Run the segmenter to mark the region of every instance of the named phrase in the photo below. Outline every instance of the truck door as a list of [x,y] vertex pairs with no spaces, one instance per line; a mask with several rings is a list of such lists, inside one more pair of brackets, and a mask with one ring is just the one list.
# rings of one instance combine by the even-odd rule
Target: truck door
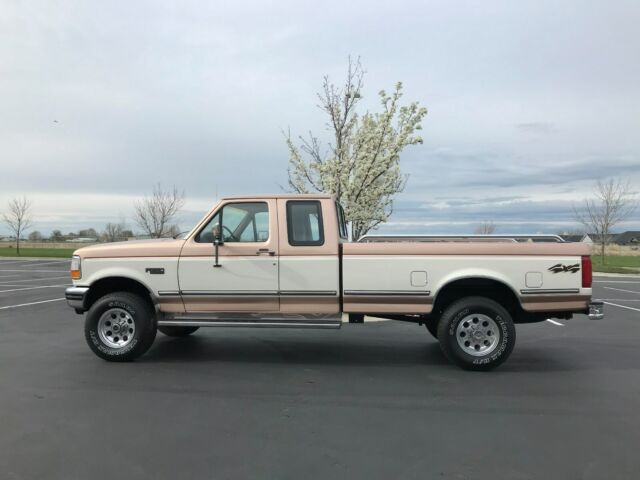
[[338,227],[334,212],[333,202],[330,198],[314,199],[284,199],[278,199],[280,274],[280,313],[305,314],[336,314],[340,313],[339,294],[339,246]]
[[[187,312],[275,312],[279,311],[278,282],[278,236],[276,199],[260,200],[234,200],[221,204],[208,222],[185,243],[179,260],[178,273],[180,292]],[[220,224],[223,242],[219,247],[219,266],[214,266],[215,262],[212,230],[215,224]]]

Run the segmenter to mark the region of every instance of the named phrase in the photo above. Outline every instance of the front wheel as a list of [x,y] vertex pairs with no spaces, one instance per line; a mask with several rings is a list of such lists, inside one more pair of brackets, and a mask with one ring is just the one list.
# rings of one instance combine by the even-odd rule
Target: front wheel
[[156,321],[155,312],[149,302],[137,295],[126,292],[116,292],[105,296],[97,300],[88,311],[85,321],[85,338],[92,351],[98,356],[106,360],[119,362],[130,361],[144,354],[152,345],[156,335]]
[[438,337],[442,351],[448,359],[466,370],[486,371],[495,368],[507,359],[515,346],[515,327],[511,317],[507,310],[495,301],[484,297],[467,297],[452,303],[444,312],[438,324]]

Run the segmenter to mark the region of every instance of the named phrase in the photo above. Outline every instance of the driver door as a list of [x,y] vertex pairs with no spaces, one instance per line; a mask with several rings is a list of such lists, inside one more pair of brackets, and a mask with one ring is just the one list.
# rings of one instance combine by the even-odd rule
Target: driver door
[[[178,269],[180,292],[187,312],[279,312],[278,280],[278,245],[276,199],[223,202],[202,229],[186,241],[181,253]],[[215,255],[212,230],[215,224],[220,224],[224,242],[219,247],[219,267],[215,267]]]

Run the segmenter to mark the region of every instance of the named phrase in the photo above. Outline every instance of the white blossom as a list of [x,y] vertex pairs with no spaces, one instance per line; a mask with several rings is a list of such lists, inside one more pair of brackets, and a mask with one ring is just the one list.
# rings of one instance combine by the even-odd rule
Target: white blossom
[[289,154],[289,184],[292,190],[299,193],[321,192],[335,194],[345,210],[345,214],[352,227],[352,236],[355,240],[387,220],[392,212],[394,196],[403,190],[408,177],[402,174],[399,163],[401,151],[407,146],[422,143],[422,138],[415,133],[421,129],[421,121],[428,111],[417,102],[401,105],[402,83],[398,82],[390,95],[382,89],[379,94],[382,110],[375,113],[367,112],[362,115],[356,114],[356,107],[361,99],[364,72],[359,61],[352,62],[350,58],[346,83],[341,89],[330,83],[328,77],[324,77],[323,90],[319,95],[320,107],[330,117],[327,126],[333,135],[333,142],[328,145],[327,153],[323,153],[320,141],[310,132],[308,138],[299,137],[300,145],[295,144],[289,132],[286,138]]

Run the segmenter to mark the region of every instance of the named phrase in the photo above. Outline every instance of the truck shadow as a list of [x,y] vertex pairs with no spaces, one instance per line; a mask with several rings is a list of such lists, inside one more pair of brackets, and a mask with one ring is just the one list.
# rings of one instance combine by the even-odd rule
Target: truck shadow
[[[242,364],[285,364],[327,366],[399,366],[423,366],[428,365],[457,370],[443,355],[437,342],[427,335],[416,338],[344,338],[328,337],[325,333],[319,337],[311,337],[307,334],[278,336],[274,334],[244,336],[226,333],[222,336],[203,335],[184,338],[170,338],[159,335],[153,347],[138,362],[200,363],[215,362],[226,362]],[[525,346],[519,350],[517,345],[512,355],[498,370],[502,372],[534,372],[573,371],[589,369],[595,366],[590,362],[582,363],[580,359],[569,357],[548,347],[540,348]]]
[[220,338],[194,336],[180,339],[158,338],[151,350],[138,361],[203,362],[226,362],[266,364],[285,364],[342,365],[413,365],[429,363],[436,365],[448,365],[437,343],[426,337],[421,345],[414,342],[409,344],[393,342],[383,345],[379,340],[369,343],[365,340],[344,340],[309,338],[304,339],[290,338],[262,337],[240,338],[239,336]]

